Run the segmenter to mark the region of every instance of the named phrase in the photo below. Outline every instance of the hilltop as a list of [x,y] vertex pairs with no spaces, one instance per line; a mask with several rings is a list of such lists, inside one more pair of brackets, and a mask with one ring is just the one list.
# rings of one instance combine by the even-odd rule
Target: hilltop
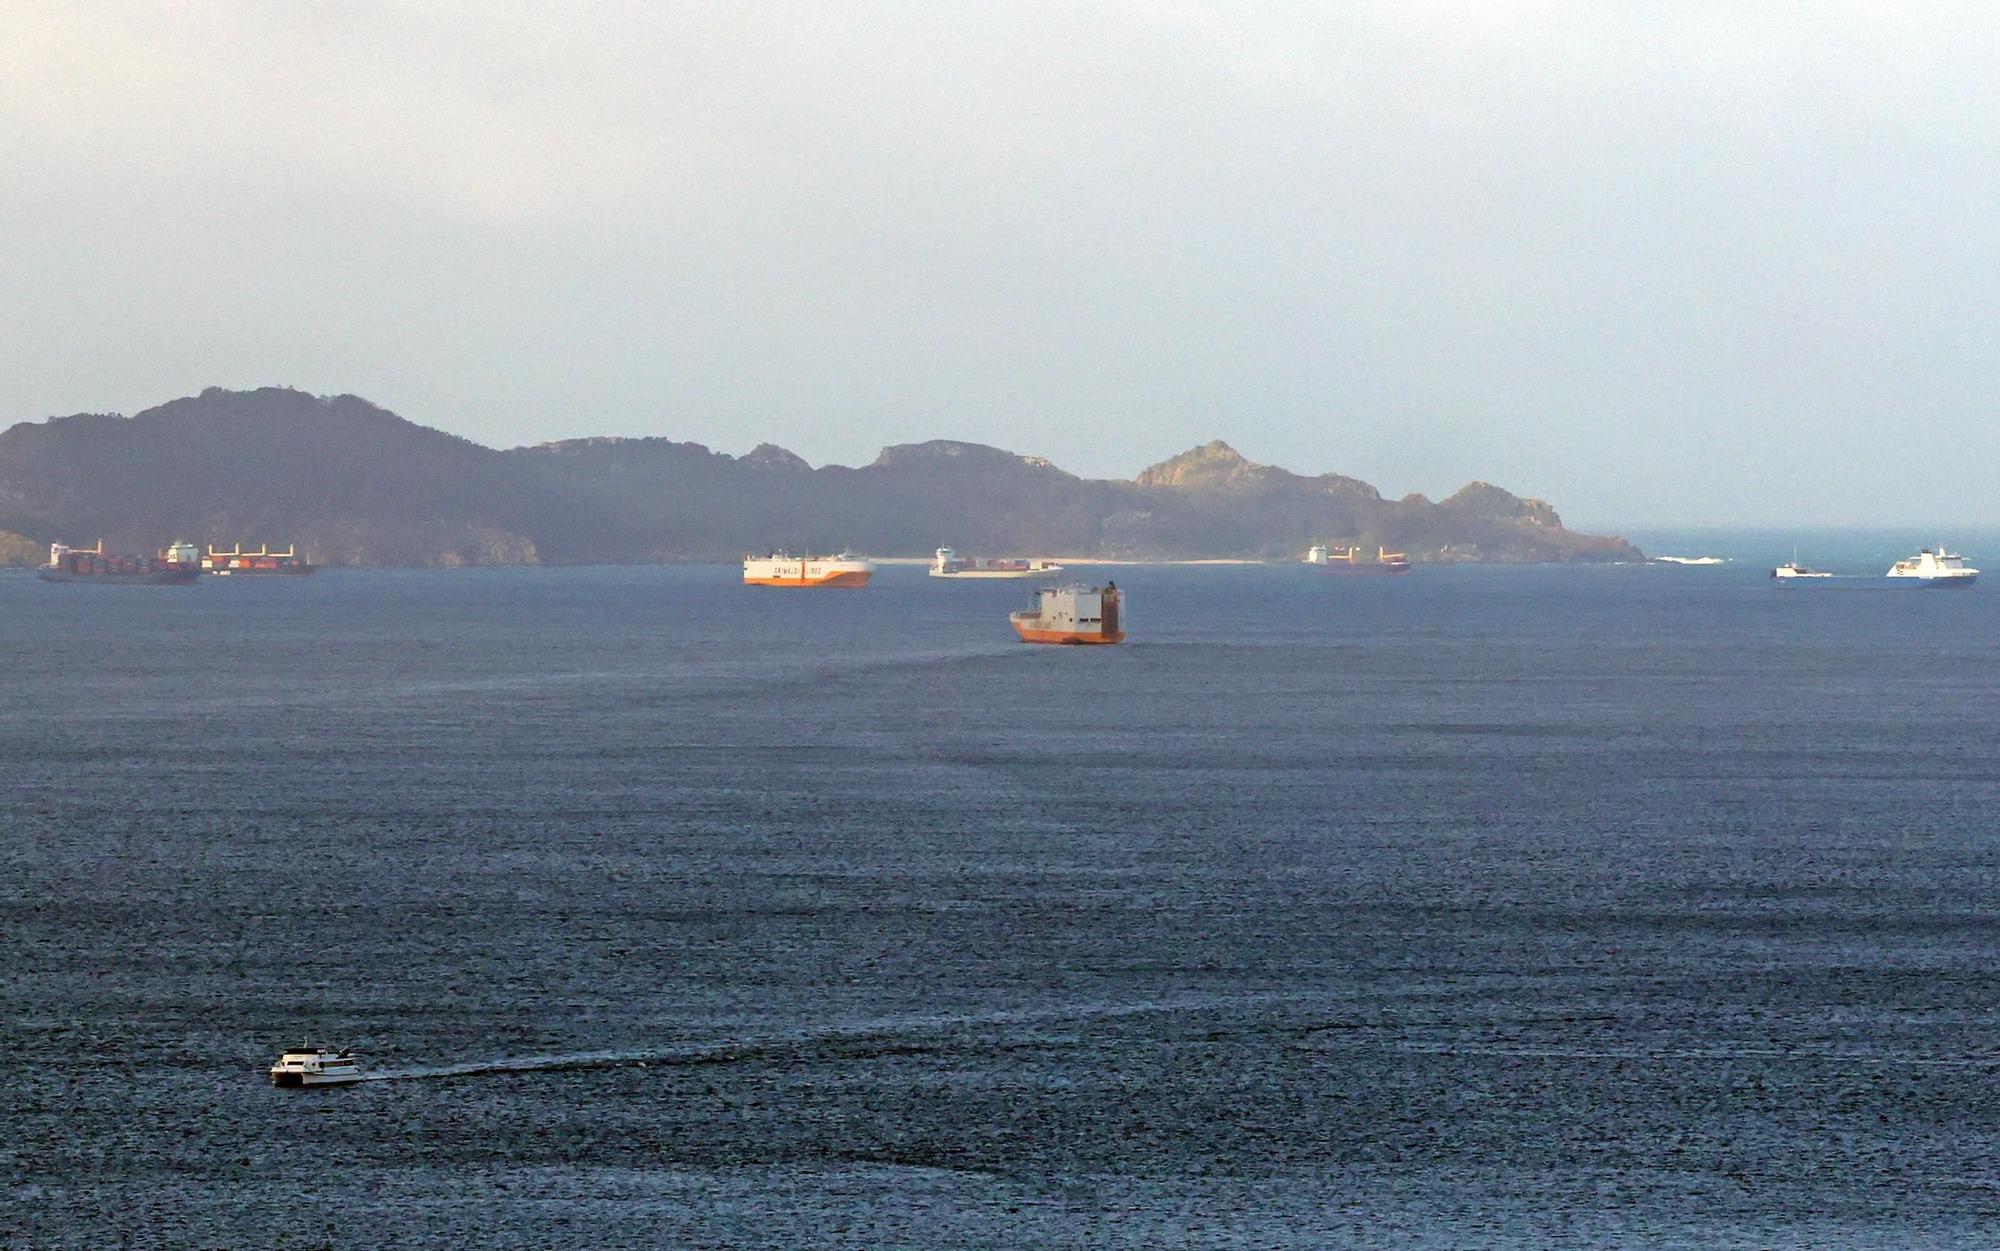
[[319,397],[280,387],[237,392],[214,388],[134,415],[84,414],[16,425],[0,434],[0,532],[20,538],[0,545],[0,558],[38,558],[41,543],[103,539],[122,549],[149,548],[167,540],[297,542],[322,563],[389,565],[722,561],[775,544],[915,557],[944,542],[967,552],[1059,554],[1129,559],[1294,558],[1315,541],[1408,549],[1418,560],[1596,561],[1640,558],[1623,540],[1569,532],[1551,506],[1477,481],[1438,504],[1416,495],[1387,501],[1368,483],[1333,473],[1310,477],[1251,461],[1216,441],[1145,469],[1129,481],[1078,478],[1041,458],[948,439],[887,447],[865,467],[817,467],[770,443],[739,457],[664,438],[582,438],[501,451],[413,423],[355,396]]

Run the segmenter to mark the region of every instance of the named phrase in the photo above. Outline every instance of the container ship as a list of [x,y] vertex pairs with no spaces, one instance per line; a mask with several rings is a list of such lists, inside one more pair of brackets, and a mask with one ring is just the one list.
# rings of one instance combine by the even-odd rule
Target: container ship
[[950,546],[936,549],[934,561],[929,571],[930,577],[945,578],[1013,579],[1048,576],[1062,571],[1064,566],[1052,560],[1003,558],[982,561],[975,559],[961,559]]
[[1407,573],[1412,566],[1406,553],[1390,553],[1379,547],[1375,559],[1367,559],[1362,556],[1360,548],[1351,546],[1331,548],[1323,544],[1315,544],[1309,550],[1304,562],[1322,572],[1334,574],[1369,575],[1389,575]]
[[251,575],[274,575],[303,576],[313,574],[318,568],[297,555],[293,545],[280,552],[271,552],[266,544],[254,552],[246,551],[238,544],[225,551],[210,544],[200,562],[203,572],[220,576]]
[[200,575],[199,554],[192,544],[176,542],[152,557],[105,553],[101,539],[91,549],[73,548],[60,543],[52,543],[49,563],[38,573],[42,579],[54,582],[84,582],[96,584],[171,585],[193,583]]
[[1033,643],[1083,645],[1121,643],[1125,637],[1121,623],[1122,594],[1112,583],[1100,588],[1077,586],[1043,588],[1037,593],[1033,610],[1010,613],[1010,622],[1023,641]]
[[874,562],[844,552],[837,555],[793,557],[782,551],[763,557],[746,557],[743,563],[743,584],[751,586],[791,587],[844,587],[857,588],[865,586],[875,570]]

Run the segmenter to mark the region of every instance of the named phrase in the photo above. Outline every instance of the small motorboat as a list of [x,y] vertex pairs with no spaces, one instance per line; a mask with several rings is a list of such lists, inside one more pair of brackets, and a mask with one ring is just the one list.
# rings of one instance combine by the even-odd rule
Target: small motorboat
[[284,1087],[331,1086],[355,1083],[363,1079],[357,1062],[348,1048],[336,1052],[328,1048],[305,1044],[298,1048],[286,1050],[269,1071],[273,1086]]

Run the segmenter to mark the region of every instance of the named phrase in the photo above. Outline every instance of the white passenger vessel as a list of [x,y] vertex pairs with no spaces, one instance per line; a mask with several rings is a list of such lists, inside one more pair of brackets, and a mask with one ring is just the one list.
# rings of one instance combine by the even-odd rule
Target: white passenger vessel
[[1917,556],[1896,562],[1888,571],[1886,576],[1893,579],[1911,579],[1928,588],[1962,588],[1971,586],[1980,571],[1967,565],[1963,557],[1941,547],[1935,550],[1923,549]]
[[272,1084],[281,1087],[329,1086],[355,1083],[363,1079],[358,1064],[347,1048],[336,1052],[327,1048],[305,1044],[298,1048],[285,1051],[269,1071]]

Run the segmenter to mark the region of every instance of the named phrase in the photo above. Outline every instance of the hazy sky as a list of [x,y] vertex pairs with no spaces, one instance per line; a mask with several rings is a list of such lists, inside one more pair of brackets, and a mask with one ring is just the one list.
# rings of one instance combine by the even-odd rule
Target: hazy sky
[[1255,458],[1440,495],[1477,476],[1553,500],[1572,523],[1993,521],[2000,518],[2000,192],[2000,18],[1989,3],[1450,3],[750,4],[3,0],[0,15],[0,423],[86,409],[131,411],[214,384],[358,393],[416,420],[501,446],[590,433],[669,435],[739,452],[767,438],[819,461],[864,462],[884,443],[952,436],[1045,455],[1078,472],[1114,476],[1216,436]]

